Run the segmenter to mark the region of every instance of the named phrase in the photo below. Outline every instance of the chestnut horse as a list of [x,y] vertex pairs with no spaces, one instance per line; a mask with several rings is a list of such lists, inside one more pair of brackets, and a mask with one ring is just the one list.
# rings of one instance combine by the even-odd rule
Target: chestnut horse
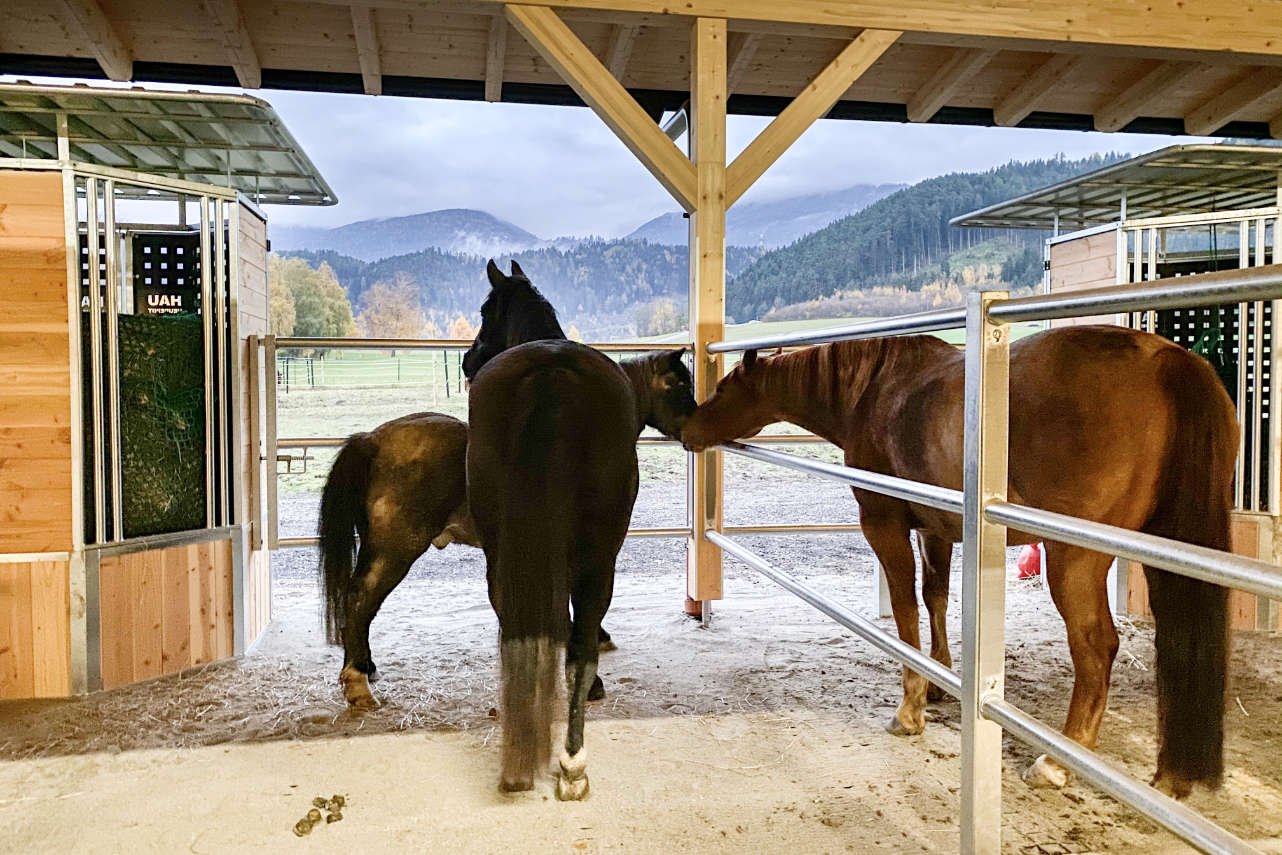
[[[1227,548],[1238,431],[1233,404],[1210,363],[1159,336],[1110,326],[1081,326],[1043,332],[1012,344],[1010,368],[1009,501],[1223,550]],[[964,353],[934,336],[915,336],[836,343],[760,360],[751,350],[686,424],[682,440],[693,450],[752,435],[776,420],[796,423],[843,448],[846,465],[957,489],[963,485]],[[1145,567],[1155,621],[1159,747],[1154,785],[1181,796],[1195,783],[1216,787],[1222,776],[1222,737],[1227,661],[1227,590],[1155,568]],[[951,666],[945,626],[951,546],[961,539],[960,516],[854,488],[864,534],[885,570],[900,639],[919,646],[914,557],[909,533],[916,530],[923,563],[923,597],[929,613],[934,659]],[[1052,541],[1046,544],[1047,584],[1065,624],[1076,678],[1063,733],[1091,749],[1096,744],[1118,643],[1105,588],[1111,556]],[[903,700],[888,728],[896,734],[918,734],[925,726],[926,679],[905,669]],[[1063,786],[1068,772],[1044,755],[1024,775],[1029,784]],[[1009,544],[1037,539],[1011,531]]]
[[463,363],[470,381],[467,477],[470,508],[485,552],[491,602],[499,619],[503,744],[500,788],[505,791],[531,790],[536,772],[549,760],[558,655],[563,645],[570,692],[567,729],[556,792],[558,799],[575,801],[588,795],[584,739],[584,701],[596,672],[599,625],[611,602],[617,555],[626,534],[638,488],[637,436],[647,424],[675,438],[695,406],[692,379],[679,351],[653,354],[620,365],[590,347],[565,340],[553,310],[514,263],[508,278],[491,261],[487,269],[492,288],[482,308],[482,326]]
[[[377,673],[369,645],[370,626],[386,597],[404,580],[414,562],[432,546],[443,550],[450,542],[480,548],[465,498],[467,425],[456,417],[425,411],[390,420],[371,431],[352,434],[338,452],[324,485],[318,525],[327,640],[346,649],[339,682],[351,707],[369,710],[378,706],[368,685]],[[589,701],[605,697],[599,676],[589,692]],[[615,649],[605,628],[600,629],[601,651]]]

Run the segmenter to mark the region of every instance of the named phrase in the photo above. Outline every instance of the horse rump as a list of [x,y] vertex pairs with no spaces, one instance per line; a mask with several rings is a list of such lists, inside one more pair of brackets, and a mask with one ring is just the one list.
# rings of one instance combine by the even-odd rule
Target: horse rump
[[[1196,784],[1217,788],[1223,775],[1223,724],[1227,687],[1228,637],[1228,590],[1224,587],[1145,565],[1150,604],[1155,620],[1156,673],[1159,747],[1154,785],[1181,798]],[[1238,432],[1233,406],[1217,375],[1206,361],[1175,349],[1164,352],[1163,380],[1173,403],[1176,434],[1165,465],[1164,481],[1155,511],[1143,531],[1218,550],[1230,549],[1230,517]]]
[[369,524],[366,504],[370,483],[370,469],[378,447],[367,432],[352,435],[338,452],[323,488],[318,529],[320,544],[320,573],[323,583],[326,637],[330,644],[343,644],[343,629],[346,618],[348,592],[354,572],[357,534],[363,539],[367,537]]

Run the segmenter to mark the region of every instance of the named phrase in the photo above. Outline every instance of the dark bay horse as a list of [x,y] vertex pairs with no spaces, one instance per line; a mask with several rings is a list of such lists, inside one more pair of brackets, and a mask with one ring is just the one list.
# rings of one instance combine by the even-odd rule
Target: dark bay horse
[[[323,582],[328,641],[346,648],[340,680],[346,700],[354,707],[366,709],[377,707],[368,682],[376,672],[369,645],[369,626],[387,596],[404,580],[414,562],[432,546],[443,550],[450,542],[480,548],[465,499],[467,424],[445,414],[423,412],[388,421],[372,431],[353,434],[341,448],[325,481],[318,527],[321,539],[320,572]],[[595,682],[588,699],[595,700],[605,696],[600,680]],[[602,650],[613,649],[607,631],[600,630]]]
[[589,792],[583,736],[585,698],[596,672],[598,627],[611,601],[617,555],[626,535],[638,487],[636,439],[645,424],[675,438],[694,406],[691,377],[678,352],[658,353],[619,366],[597,350],[564,339],[553,310],[514,263],[508,278],[491,262],[487,269],[492,288],[482,308],[482,327],[463,363],[470,385],[467,478],[472,515],[486,555],[490,598],[500,622],[501,702],[504,737],[500,790],[531,790],[536,772],[549,762],[559,649],[564,645],[569,699],[568,725],[556,793],[561,800],[583,799]]
[[[1221,550],[1227,549],[1238,431],[1233,404],[1210,363],[1157,335],[1100,325],[1053,330],[1028,337],[1010,346],[1009,500]],[[791,421],[842,447],[849,466],[959,489],[963,480],[964,354],[935,337],[917,336],[831,344],[761,360],[751,350],[686,424],[683,440],[693,450],[752,435],[774,421]],[[1196,783],[1214,787],[1220,782],[1227,661],[1227,590],[1155,568],[1145,567],[1155,621],[1159,747],[1154,785],[1182,796]],[[934,658],[950,666],[945,626],[951,546],[961,539],[961,517],[855,488],[864,534],[885,570],[899,635],[907,644],[919,645],[914,557],[909,532],[917,531]],[[1105,591],[1110,556],[1053,541],[1046,544],[1047,583],[1065,625],[1076,678],[1063,733],[1089,748],[1095,747],[1118,643]],[[903,701],[889,727],[894,733],[917,734],[924,728],[925,678],[905,669]],[[1067,772],[1044,755],[1024,775],[1030,784],[1063,786]],[[1011,531],[1009,544],[1037,539]]]

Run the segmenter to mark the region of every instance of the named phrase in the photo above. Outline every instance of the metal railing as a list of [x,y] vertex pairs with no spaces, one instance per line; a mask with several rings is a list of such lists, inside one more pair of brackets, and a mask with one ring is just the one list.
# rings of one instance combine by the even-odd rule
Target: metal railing
[[[305,457],[308,449],[341,448],[349,438],[345,436],[277,436],[277,383],[270,373],[265,379],[267,421],[264,429],[263,458],[269,468],[267,474],[267,543],[270,548],[311,548],[318,545],[320,538],[312,536],[281,537],[279,533],[278,504],[278,477],[283,474],[276,469],[282,450],[298,449]],[[277,353],[286,348],[325,350],[398,350],[453,351],[466,350],[473,342],[469,339],[427,339],[267,336],[256,342],[263,347],[263,362],[271,373],[275,371]],[[725,525],[722,530],[737,534],[844,533],[860,531],[859,524],[767,524]],[[590,346],[608,353],[631,353],[691,349],[686,343],[599,342]],[[809,433],[781,434],[757,436],[753,442],[777,445],[825,443],[825,439]],[[687,526],[629,528],[628,537],[689,537],[693,530]],[[660,436],[643,435],[638,438],[638,446],[679,446],[680,442]]]
[[965,310],[947,310],[873,321],[837,328],[716,343],[708,348],[715,353],[919,332],[966,324],[964,490],[958,491],[895,477],[810,460],[735,442],[724,445],[727,452],[849,483],[860,488],[963,514],[962,674],[956,674],[865,619],[846,610],[772,565],[723,533],[707,532],[707,539],[848,628],[896,660],[962,699],[961,852],[988,855],[1000,852],[1001,814],[1001,730],[1040,750],[1201,851],[1211,853],[1254,853],[1258,850],[1004,700],[1004,640],[1005,552],[1007,527],[1117,555],[1191,577],[1273,598],[1282,597],[1282,570],[1270,563],[1006,502],[1009,387],[1009,322],[1282,298],[1282,265],[1277,265],[1079,292],[1010,299],[1002,292],[971,293]]

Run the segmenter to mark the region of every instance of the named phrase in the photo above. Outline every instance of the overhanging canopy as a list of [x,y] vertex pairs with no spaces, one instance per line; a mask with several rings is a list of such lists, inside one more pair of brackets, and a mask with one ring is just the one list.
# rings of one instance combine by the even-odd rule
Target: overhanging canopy
[[1052,229],[1057,221],[1062,228],[1079,228],[1119,221],[1124,198],[1127,217],[1132,219],[1181,214],[1269,207],[1279,204],[1279,184],[1282,179],[1282,146],[1196,144],[1169,147],[1094,171],[952,219],[952,226]]
[[246,96],[70,86],[0,85],[0,157],[57,158],[59,114],[65,114],[71,159],[145,173],[234,188],[259,203],[333,206],[338,199],[268,102]]

